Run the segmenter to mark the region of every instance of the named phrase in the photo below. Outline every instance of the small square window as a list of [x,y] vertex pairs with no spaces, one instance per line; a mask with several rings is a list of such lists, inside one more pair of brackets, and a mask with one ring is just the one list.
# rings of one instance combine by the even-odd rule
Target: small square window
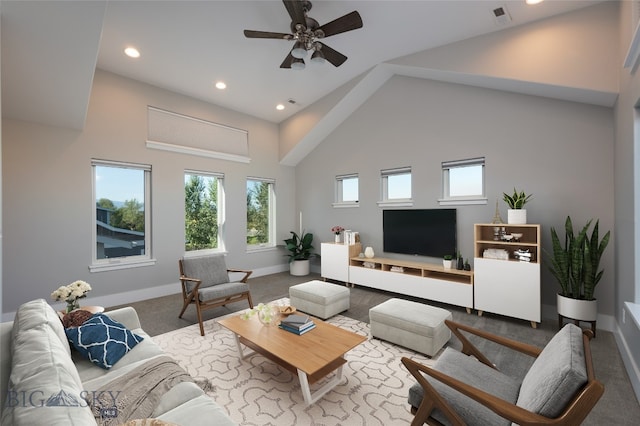
[[359,180],[357,174],[351,174],[347,175],[342,175],[336,176],[335,193],[335,201],[333,205],[335,207],[351,207],[358,206],[359,198]]
[[442,162],[443,184],[443,194],[439,204],[486,204],[485,187],[484,180],[485,162],[484,158],[478,158],[465,160]]
[[404,167],[402,168],[390,169],[381,171],[381,199],[378,203],[379,206],[410,206],[413,204],[412,197],[412,176],[410,167]]

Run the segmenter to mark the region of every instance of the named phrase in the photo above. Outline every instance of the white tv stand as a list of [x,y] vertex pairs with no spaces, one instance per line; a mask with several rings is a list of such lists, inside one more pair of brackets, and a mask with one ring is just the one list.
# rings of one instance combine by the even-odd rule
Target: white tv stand
[[[446,269],[440,265],[376,257],[372,258],[353,257],[349,258],[349,283],[387,291],[450,304],[465,307],[470,314],[473,307],[473,287],[474,273],[470,271],[451,269]],[[369,264],[374,267],[365,267],[364,264]]]

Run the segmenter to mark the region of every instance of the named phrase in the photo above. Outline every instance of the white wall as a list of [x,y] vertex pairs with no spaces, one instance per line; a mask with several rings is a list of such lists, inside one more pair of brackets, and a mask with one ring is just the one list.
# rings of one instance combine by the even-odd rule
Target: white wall
[[[412,166],[414,208],[439,208],[437,200],[441,195],[441,162],[484,156],[486,160],[486,192],[489,200],[486,206],[458,206],[458,246],[464,257],[473,254],[473,223],[491,223],[497,198],[502,216],[506,221],[506,205],[501,199],[502,192],[510,192],[515,187],[533,195],[533,199],[527,206],[529,223],[541,223],[543,231],[543,247],[550,247],[549,228],[562,229],[567,215],[571,215],[575,224],[584,224],[589,218],[599,218],[601,233],[614,227],[613,166],[614,135],[612,109],[407,77],[394,77],[340,126],[296,168],[296,199],[314,233],[327,242],[331,238],[330,227],[337,225],[359,231],[365,246],[371,245],[379,256],[402,257],[382,252],[382,211],[376,204],[380,196],[379,174],[381,169],[405,166]],[[358,209],[333,209],[335,175],[358,172],[360,183],[360,200]],[[603,257],[604,278],[596,291],[600,314],[613,315],[615,278],[613,263],[615,251],[612,243]],[[543,304],[554,305],[557,285],[543,264]],[[423,261],[440,262],[440,259],[418,258]]]
[[[276,179],[278,213],[277,218],[278,242],[287,237],[294,224],[294,168],[278,165],[278,129],[274,124],[162,90],[98,70],[95,79],[85,128],[81,132],[9,120],[3,121],[4,229],[3,311],[10,314],[22,303],[35,298],[49,299],[50,293],[61,285],[81,278],[94,286],[85,304],[116,304],[169,292],[179,293],[177,261],[184,249],[184,169],[221,172],[225,174],[227,221],[226,225],[228,265],[270,272],[286,269],[286,260],[281,249],[250,254],[245,251],[246,217],[246,176],[252,176]],[[155,266],[89,274],[88,266],[91,261],[92,209],[91,158],[152,164],[152,257],[158,260]],[[250,164],[239,163],[160,151],[146,148],[148,105],[247,130],[249,134]]]

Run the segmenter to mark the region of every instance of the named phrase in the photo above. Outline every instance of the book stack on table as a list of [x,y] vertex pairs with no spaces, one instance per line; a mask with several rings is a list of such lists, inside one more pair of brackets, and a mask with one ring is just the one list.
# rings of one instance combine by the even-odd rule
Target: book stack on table
[[301,335],[311,330],[316,326],[312,319],[308,315],[300,314],[293,314],[281,320],[280,327],[284,330],[291,332],[295,334]]

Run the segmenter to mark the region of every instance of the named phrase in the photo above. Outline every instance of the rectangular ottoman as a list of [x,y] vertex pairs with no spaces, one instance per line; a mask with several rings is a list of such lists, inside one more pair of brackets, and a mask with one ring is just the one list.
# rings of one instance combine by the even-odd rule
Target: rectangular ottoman
[[447,319],[452,319],[452,314],[444,309],[401,299],[392,298],[374,307],[369,310],[371,336],[388,341],[433,357],[451,337],[451,331],[443,322]]
[[322,319],[326,319],[350,308],[350,290],[346,287],[317,280],[307,282],[295,285],[289,288],[290,304],[298,310]]

